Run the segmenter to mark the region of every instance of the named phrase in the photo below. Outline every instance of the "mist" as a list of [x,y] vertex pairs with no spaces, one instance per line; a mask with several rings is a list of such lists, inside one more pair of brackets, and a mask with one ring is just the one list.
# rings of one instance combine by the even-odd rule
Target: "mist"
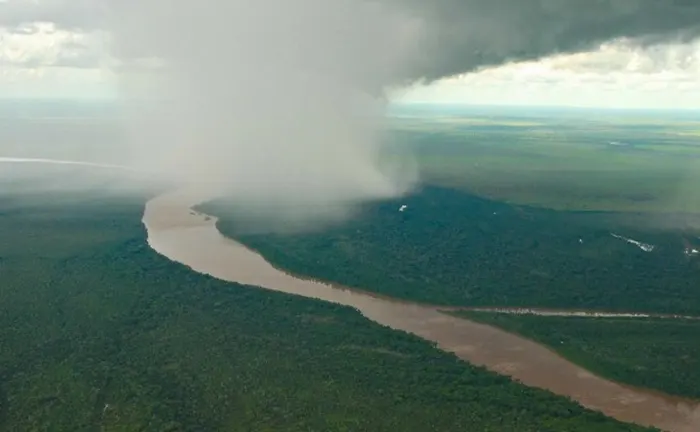
[[681,2],[623,0],[590,2],[527,0],[412,1],[306,0],[283,1],[211,0],[205,3],[180,0],[148,0],[136,2],[109,2],[106,8],[111,37],[111,54],[117,59],[122,98],[128,103],[130,163],[144,170],[156,170],[172,180],[219,189],[242,202],[282,205],[295,213],[315,212],[344,203],[391,197],[409,192],[418,180],[410,155],[388,151],[382,138],[386,90],[513,61],[540,57],[558,52],[582,50],[616,37],[639,38],[639,44],[697,34],[700,9]]
[[117,76],[119,102],[124,114],[118,118],[123,136],[108,147],[93,147],[89,160],[124,165],[174,185],[192,185],[230,197],[240,206],[257,206],[266,212],[315,223],[342,218],[359,202],[408,194],[419,180],[411,155],[387,145],[383,135],[387,90],[474,71],[512,61],[535,59],[556,53],[581,51],[620,37],[642,45],[694,37],[700,34],[700,3],[677,0],[602,0],[583,2],[576,0],[395,0],[373,1],[351,0],[211,0],[204,2],[180,0],[59,0],[30,2],[11,0],[0,4],[0,24],[18,28],[34,19],[54,22],[58,28],[105,34],[105,67]]
[[413,19],[385,6],[356,1],[299,0],[291,2],[249,1],[209,1],[206,5],[194,2],[152,0],[112,8],[112,52],[119,62],[119,85],[126,112],[128,164],[140,170],[154,171],[175,183],[217,190],[241,205],[258,207],[286,219],[313,219],[313,223],[337,219],[359,202],[396,196],[408,192],[418,179],[410,155],[387,149],[382,133],[385,104],[381,89],[391,83],[417,34]]

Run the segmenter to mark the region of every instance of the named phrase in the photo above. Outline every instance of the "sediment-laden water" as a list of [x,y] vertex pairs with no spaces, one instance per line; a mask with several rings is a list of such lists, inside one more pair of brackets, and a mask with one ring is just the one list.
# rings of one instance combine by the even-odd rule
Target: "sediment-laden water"
[[333,286],[292,276],[275,268],[261,256],[221,234],[216,227],[216,218],[194,212],[190,208],[215,197],[184,189],[158,196],[147,203],[143,219],[148,233],[148,244],[157,252],[198,272],[224,280],[317,299],[354,307],[369,319],[398,330],[409,332],[436,343],[439,348],[453,353],[469,362],[511,377],[526,385],[547,389],[557,394],[567,396],[587,407],[623,421],[656,427],[673,432],[700,432],[700,406],[697,402],[664,395],[656,392],[624,386],[599,377],[564,359],[549,349],[534,342],[492,327],[441,313],[439,308],[375,296],[368,293]]

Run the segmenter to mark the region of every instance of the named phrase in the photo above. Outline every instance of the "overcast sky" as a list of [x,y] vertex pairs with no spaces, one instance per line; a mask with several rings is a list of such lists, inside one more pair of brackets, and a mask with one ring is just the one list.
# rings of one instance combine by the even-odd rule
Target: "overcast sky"
[[413,102],[521,105],[559,105],[593,107],[629,108],[700,109],[700,40],[687,43],[665,44],[651,48],[637,48],[621,41],[602,44],[598,49],[581,53],[548,57],[542,60],[509,64],[476,73],[461,75],[426,86],[416,86],[396,92],[396,100]]
[[[547,57],[541,60],[513,63],[440,80],[429,85],[419,85],[395,91],[394,100],[411,102],[524,105],[557,105],[650,108],[685,108],[700,109],[700,42],[696,39],[685,43],[665,43],[654,47],[640,48],[622,40],[598,44],[585,52]],[[0,25],[0,98],[15,98],[19,97],[102,98],[115,96],[115,78],[109,71],[110,61],[105,48],[106,32],[83,26],[78,29],[46,22]],[[0,0],[0,6],[5,5],[22,0]]]

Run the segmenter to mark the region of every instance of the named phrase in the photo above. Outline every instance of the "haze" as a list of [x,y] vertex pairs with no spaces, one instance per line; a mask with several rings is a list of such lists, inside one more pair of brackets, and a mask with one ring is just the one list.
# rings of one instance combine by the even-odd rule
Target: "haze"
[[[408,192],[418,179],[409,155],[387,150],[382,135],[385,91],[514,61],[534,59],[555,53],[585,50],[607,40],[624,37],[640,45],[697,36],[700,7],[677,1],[601,1],[585,5],[576,1],[462,1],[444,0],[428,3],[417,1],[298,0],[288,1],[213,0],[205,3],[180,0],[112,1],[38,1],[11,0],[0,4],[0,23],[20,33],[37,21],[50,22],[58,28],[101,35],[104,44],[90,53],[100,52],[97,62],[117,75],[126,136],[105,152],[101,162],[112,163],[115,153],[131,168],[159,174],[164,181],[193,184],[227,193],[248,205],[254,202],[302,217],[337,217],[358,201],[393,196]],[[64,61],[75,63],[92,57],[65,57]],[[100,161],[98,150],[91,156]]]
[[[130,102],[129,141],[133,163],[145,170],[163,172],[172,180],[223,186],[236,197],[285,203],[296,206],[392,196],[408,189],[415,177],[404,163],[382,159],[378,122],[381,118],[381,102],[367,90],[384,86],[411,38],[410,21],[386,16],[382,8],[352,1],[336,2],[308,0],[272,5],[265,2],[212,2],[206,7],[190,2],[176,2],[167,9],[157,0],[118,10],[114,51],[122,62],[122,95]],[[145,73],[136,65],[157,57],[161,66]],[[142,109],[144,100],[160,102]]]

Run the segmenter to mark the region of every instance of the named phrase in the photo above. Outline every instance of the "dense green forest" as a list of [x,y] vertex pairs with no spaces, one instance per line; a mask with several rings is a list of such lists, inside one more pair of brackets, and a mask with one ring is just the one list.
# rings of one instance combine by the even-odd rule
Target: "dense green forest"
[[547,345],[568,359],[599,375],[621,382],[662,391],[667,393],[700,399],[700,320],[681,320],[634,318],[547,317],[532,315],[513,315],[482,312],[459,312],[458,315],[499,327]]
[[528,388],[480,368],[473,367],[415,337],[371,323],[353,309],[218,281],[195,273],[156,254],[146,244],[141,220],[143,200],[122,200],[84,196],[70,200],[55,194],[32,198],[0,196],[0,338],[0,430],[13,431],[298,431],[439,431],[635,431],[643,428],[619,423],[545,391]]
[[[664,223],[676,225],[673,229],[655,227],[644,215],[558,211],[512,205],[480,198],[457,190],[428,186],[407,197],[367,204],[348,221],[321,230],[292,233],[284,232],[256,231],[257,216],[251,210],[238,208],[223,200],[203,206],[201,210],[220,216],[219,230],[258,251],[274,264],[289,271],[397,297],[430,303],[470,306],[497,306],[575,308],[666,313],[700,314],[700,297],[696,294],[700,273],[700,256],[686,254],[689,244],[699,248],[700,240],[682,215],[664,217]],[[612,234],[655,245],[650,253]]]

